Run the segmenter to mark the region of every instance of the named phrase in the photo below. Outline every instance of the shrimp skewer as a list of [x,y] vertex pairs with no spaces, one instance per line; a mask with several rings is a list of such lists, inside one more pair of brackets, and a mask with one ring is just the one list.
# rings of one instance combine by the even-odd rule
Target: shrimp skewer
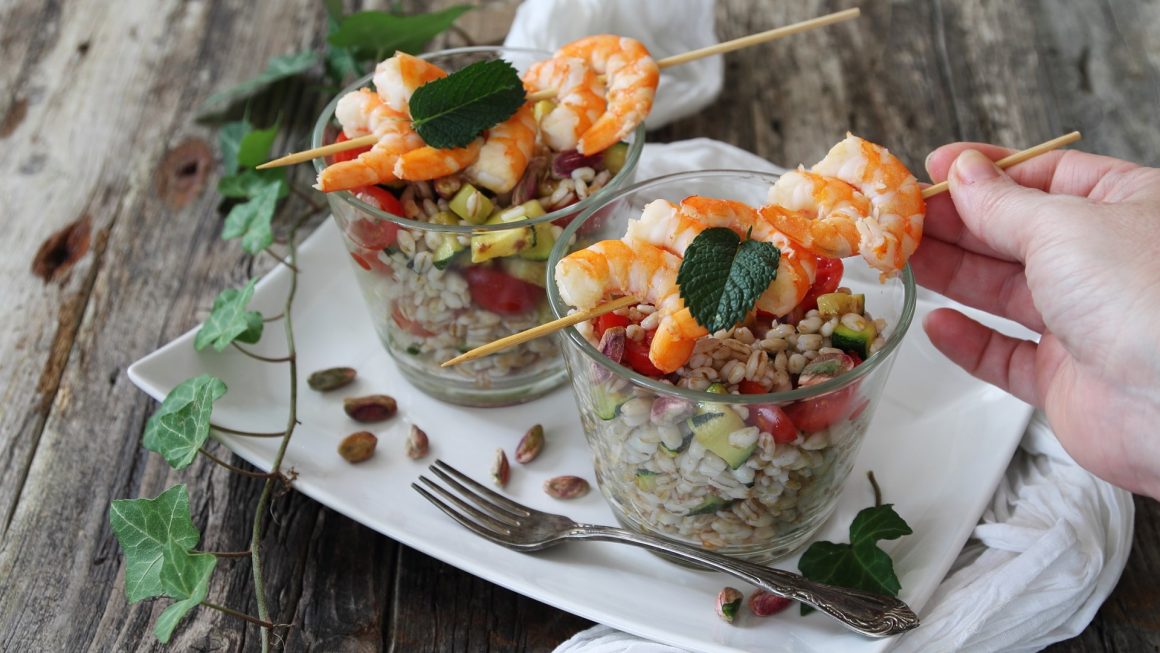
[[536,125],[531,104],[525,104],[508,120],[490,129],[485,136],[477,159],[467,167],[465,174],[469,181],[497,193],[509,192],[522,177],[531,159],[535,145]]
[[757,300],[756,307],[777,317],[787,314],[800,303],[814,282],[816,271],[816,256],[798,248],[752,207],[736,201],[696,196],[683,199],[679,206],[663,200],[656,200],[646,206],[640,218],[629,222],[626,239],[634,239],[649,243],[681,256],[698,234],[711,227],[725,227],[744,237],[748,234],[755,239],[774,244],[781,252],[777,273],[773,281]]
[[373,147],[353,160],[335,163],[323,169],[319,174],[316,188],[325,192],[351,189],[369,185],[398,181],[394,171],[399,158],[406,153],[422,146],[424,141],[411,129],[409,117],[393,110],[375,93],[365,88],[348,94],[341,98],[336,108],[336,113],[348,137],[368,132],[375,134],[379,138]]
[[531,92],[554,90],[556,106],[541,119],[540,125],[545,143],[554,150],[561,151],[575,149],[580,138],[605,113],[607,106],[604,89],[591,67],[583,59],[572,57],[554,57],[533,64],[523,76],[526,89]]

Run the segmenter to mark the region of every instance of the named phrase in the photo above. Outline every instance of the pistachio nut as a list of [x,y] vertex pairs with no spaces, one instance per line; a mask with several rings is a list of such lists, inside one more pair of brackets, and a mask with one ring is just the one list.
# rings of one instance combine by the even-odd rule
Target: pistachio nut
[[740,608],[744,595],[738,590],[732,587],[724,587],[717,596],[715,609],[717,616],[727,623],[733,623],[734,620]]
[[325,392],[337,389],[345,386],[353,382],[357,375],[356,369],[348,367],[335,367],[317,371],[310,374],[307,380],[308,386],[315,391]]
[[585,479],[575,476],[566,475],[554,477],[544,482],[544,490],[548,495],[558,499],[566,500],[581,497],[588,493],[589,489],[589,484]]
[[343,459],[351,463],[360,463],[372,457],[377,444],[377,437],[372,433],[365,431],[361,431],[350,434],[342,440],[338,447],[338,452]]
[[526,433],[518,444],[514,455],[517,462],[521,464],[526,464],[534,460],[541,452],[544,446],[544,431],[541,424],[534,424]]
[[344,399],[344,410],[349,417],[360,422],[374,422],[386,420],[393,416],[397,411],[397,402],[392,396],[378,394],[359,397],[349,397]]
[[411,459],[416,460],[424,457],[428,454],[429,448],[429,440],[427,434],[422,429],[415,425],[412,425],[405,443],[405,453]]
[[791,604],[791,599],[774,594],[761,589],[753,591],[748,600],[749,609],[754,615],[762,617],[775,614],[787,608]]
[[498,486],[502,488],[506,487],[510,479],[510,465],[503,449],[497,449],[491,471],[491,476],[494,483]]

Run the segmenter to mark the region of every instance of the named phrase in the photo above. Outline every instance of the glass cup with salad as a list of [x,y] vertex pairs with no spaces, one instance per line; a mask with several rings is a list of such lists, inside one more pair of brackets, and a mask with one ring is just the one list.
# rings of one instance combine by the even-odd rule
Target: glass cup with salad
[[[443,369],[439,364],[471,349],[542,323],[551,317],[544,288],[548,255],[567,223],[616,188],[631,182],[644,139],[641,126],[627,140],[588,158],[573,151],[555,152],[538,142],[526,172],[510,193],[497,194],[471,184],[460,173],[433,180],[326,193],[329,205],[340,230],[375,329],[403,376],[419,389],[443,401],[474,406],[506,405],[532,400],[562,383],[566,374],[554,339],[538,339],[487,357]],[[501,58],[522,71],[536,61],[550,57],[551,52],[501,47],[469,47],[421,55],[450,74],[472,63]],[[334,116],[340,96],[373,85],[369,75],[343,90],[323,111],[313,131],[312,148],[346,139]],[[359,156],[355,149],[315,163],[316,168]],[[537,105],[537,117],[546,106]]]
[[[687,364],[666,375],[651,364],[648,349],[657,325],[654,307],[644,304],[621,309],[563,331],[562,346],[601,491],[622,525],[692,545],[760,561],[780,558],[803,544],[829,516],[865,438],[899,345],[910,324],[915,309],[915,286],[909,268],[885,283],[859,257],[843,260],[819,258],[816,279],[799,306],[780,318],[754,311],[736,326],[698,338]],[[557,287],[556,264],[561,258],[596,241],[625,237],[627,221],[640,216],[644,205],[659,198],[676,203],[691,195],[737,200],[758,208],[777,176],[741,171],[700,171],[666,176],[624,188],[602,198],[563,231],[549,259],[548,295],[556,317],[570,312]]]

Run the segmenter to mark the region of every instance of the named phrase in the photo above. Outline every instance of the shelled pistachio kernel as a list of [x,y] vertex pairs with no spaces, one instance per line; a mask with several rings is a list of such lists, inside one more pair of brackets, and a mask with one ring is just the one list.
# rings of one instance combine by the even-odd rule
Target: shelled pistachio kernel
[[791,602],[791,599],[774,594],[761,589],[757,589],[750,596],[748,600],[748,604],[751,611],[754,615],[762,617],[775,614],[787,608]]
[[347,367],[335,367],[314,372],[310,374],[307,380],[308,386],[315,391],[324,392],[334,390],[345,386],[353,382],[357,375],[357,371],[353,368]]
[[502,488],[506,487],[510,479],[510,466],[503,448],[496,450],[495,458],[490,472],[493,482],[498,486]]
[[732,587],[727,586],[722,589],[717,596],[715,609],[718,616],[727,623],[733,623],[734,620],[740,608],[744,595],[738,590]]
[[536,423],[528,430],[518,444],[514,455],[517,462],[523,464],[531,463],[541,452],[544,446],[544,431],[542,425]]
[[566,475],[554,477],[544,482],[544,490],[548,495],[558,499],[566,500],[581,497],[588,493],[589,489],[589,484],[585,479],[575,476]]
[[422,429],[415,425],[412,425],[405,443],[405,453],[411,459],[416,460],[424,457],[428,454],[429,448],[429,440],[427,434]]
[[374,453],[377,443],[377,437],[372,433],[365,431],[361,431],[350,434],[342,440],[338,447],[338,452],[343,459],[351,463],[359,463],[368,460]]
[[378,394],[359,397],[349,397],[344,399],[344,410],[349,417],[360,422],[374,422],[386,420],[393,416],[397,411],[397,403],[395,399],[387,395]]

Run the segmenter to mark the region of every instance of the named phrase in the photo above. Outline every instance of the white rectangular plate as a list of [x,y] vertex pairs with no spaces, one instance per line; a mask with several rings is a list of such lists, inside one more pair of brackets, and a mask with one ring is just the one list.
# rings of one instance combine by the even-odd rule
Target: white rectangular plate
[[[299,288],[293,314],[300,366],[299,415],[301,420],[285,460],[298,471],[297,490],[394,539],[480,577],[569,612],[649,638],[697,651],[883,651],[892,640],[871,640],[851,633],[819,613],[802,619],[795,608],[768,619],[742,618],[731,627],[714,616],[713,601],[721,586],[738,583],[725,575],[687,570],[629,546],[606,543],[573,543],[531,556],[510,551],[471,535],[408,487],[427,465],[404,457],[403,442],[411,423],[419,424],[431,437],[431,453],[476,478],[486,479],[496,447],[512,451],[526,428],[542,422],[549,440],[542,456],[527,466],[516,465],[507,492],[520,502],[592,523],[616,523],[598,491],[571,502],[554,501],[541,491],[542,481],[559,474],[576,474],[595,481],[571,391],[565,387],[522,407],[467,409],[435,401],[406,384],[374,333],[335,224],[328,220],[301,247]],[[913,528],[915,534],[884,545],[893,558],[903,587],[901,597],[919,612],[953,562],[991,496],[1029,419],[1031,407],[967,375],[936,352],[919,326],[925,313],[949,302],[935,295],[921,294],[917,313],[837,511],[817,538],[845,542],[851,518],[871,502],[865,471],[873,469],[886,497]],[[277,431],[284,427],[289,393],[285,365],[260,363],[233,351],[196,353],[191,331],[129,367],[131,381],[159,401],[182,380],[206,372],[225,380],[230,390],[214,407],[214,423],[242,430]],[[355,467],[335,453],[340,438],[361,428],[341,410],[342,395],[388,392],[399,400],[400,415],[379,429],[380,445],[374,458]],[[341,365],[356,367],[359,380],[344,391],[322,394],[307,389],[304,376],[311,371]],[[282,267],[259,282],[253,306],[269,316],[280,312],[290,278]],[[270,469],[276,440],[222,436],[223,443],[259,468]],[[256,351],[274,356],[285,352],[280,323],[270,323]],[[1010,333],[1028,333],[972,312]],[[796,556],[778,565],[796,571]]]

